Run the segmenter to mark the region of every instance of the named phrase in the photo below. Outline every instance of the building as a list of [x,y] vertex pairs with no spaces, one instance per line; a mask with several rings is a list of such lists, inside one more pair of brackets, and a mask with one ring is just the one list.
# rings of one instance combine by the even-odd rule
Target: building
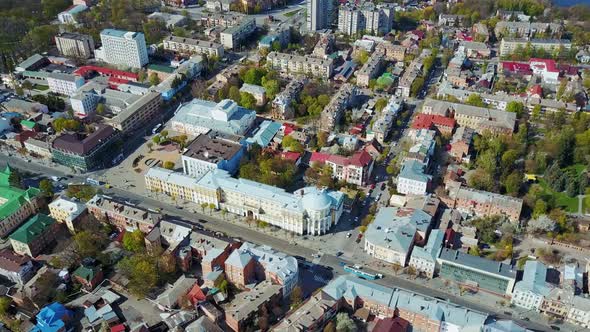
[[27,151],[33,155],[35,155],[40,158],[51,158],[50,144],[45,139],[41,139],[29,138],[24,142],[24,146]]
[[373,169],[374,161],[370,154],[364,150],[360,150],[350,157],[345,157],[338,155],[330,155],[324,164],[331,167],[332,171],[332,176],[339,180],[345,181],[347,183],[363,186],[367,184]]
[[78,5],[73,5],[68,8],[64,11],[59,13],[58,15],[58,19],[61,24],[78,24],[76,17],[78,14],[88,9],[89,8],[85,5],[80,4]]
[[440,277],[457,283],[466,287],[484,291],[503,296],[510,296],[514,287],[516,278],[516,271],[512,266],[471,255],[447,248],[443,248],[439,257],[438,262],[440,266]]
[[462,212],[481,217],[497,215],[504,216],[513,222],[518,222],[523,206],[523,200],[518,198],[474,189],[462,186],[449,188],[449,196],[451,200],[449,207],[454,208]]
[[81,264],[72,274],[72,279],[81,284],[83,288],[87,291],[91,291],[103,281],[103,273],[102,269],[98,266],[91,265],[87,265]]
[[55,139],[52,145],[52,157],[53,161],[65,166],[70,167],[85,172],[99,168],[111,164],[116,155],[117,151],[114,143],[118,140],[119,132],[112,127],[104,125],[97,125],[94,132],[89,134],[77,133],[65,133]]
[[585,328],[590,328],[590,299],[580,296],[574,296],[572,300],[570,309],[566,317],[566,320],[571,323],[581,326]]
[[60,54],[66,57],[71,57],[85,59],[91,58],[93,55],[95,47],[93,38],[91,36],[82,34],[72,33],[64,32],[66,33],[61,33],[55,37],[55,42],[57,47]]
[[48,75],[47,80],[48,85],[51,92],[63,95],[72,96],[83,84],[84,86],[85,81],[83,77],[69,74],[53,72]]
[[66,308],[65,306],[58,302],[54,302],[42,308],[40,312],[36,316],[36,325],[29,331],[34,332],[60,332],[70,330],[70,324],[72,324],[74,319],[74,313]]
[[168,12],[154,12],[147,16],[147,20],[157,20],[165,24],[165,25],[169,30],[173,30],[176,26],[177,27],[183,26],[187,24],[187,17],[183,15],[167,13]]
[[23,285],[34,276],[34,268],[30,256],[18,255],[9,249],[2,249],[0,252],[0,275],[12,282],[18,285]]
[[107,121],[114,128],[123,133],[127,133],[145,125],[151,122],[155,118],[156,118],[160,110],[162,103],[162,96],[159,92],[152,91],[140,96],[129,105],[125,104],[121,110],[112,118]]
[[428,192],[432,178],[432,176],[426,173],[426,166],[423,162],[412,159],[408,159],[403,162],[402,166],[397,178],[397,192],[408,195],[424,195]]
[[528,45],[535,49],[542,49],[548,52],[552,52],[561,48],[568,50],[572,48],[572,44],[569,40],[561,39],[537,39],[515,38],[502,38],[500,45],[499,52],[500,56],[507,56],[514,53],[519,47],[523,49]]
[[515,284],[513,293],[511,299],[511,303],[516,306],[528,310],[539,311],[541,304],[546,296],[548,296],[552,288],[546,281],[547,275],[547,267],[542,262],[536,261],[527,261],[525,264],[524,271],[522,279]]
[[563,25],[556,23],[530,22],[508,21],[498,21],[494,29],[496,36],[505,36],[503,37],[511,36],[525,38],[535,38],[537,34],[542,34],[548,37],[550,37],[563,31]]
[[218,103],[197,99],[193,99],[191,102],[184,104],[177,110],[175,115],[171,121],[173,130],[177,131],[184,134],[195,136],[209,132],[211,130],[227,134],[238,135],[243,135],[250,129],[254,122],[256,117],[255,111],[250,110],[240,107],[233,101],[228,99],[223,100]]
[[446,117],[440,115],[426,114],[419,113],[415,117],[411,127],[413,129],[437,129],[441,134],[449,136],[453,133],[456,124],[454,119]]
[[496,134],[512,134],[514,130],[516,122],[516,114],[511,112],[502,111],[495,109],[474,106],[431,99],[427,99],[423,106],[423,114],[435,114],[455,119],[456,123],[460,126],[468,127],[473,129],[478,133],[482,133],[486,131]]
[[85,216],[87,212],[86,206],[82,203],[75,200],[64,197],[60,197],[51,202],[48,206],[51,217],[59,223],[65,223],[70,231],[75,232],[78,224]]
[[415,79],[421,75],[422,73],[423,64],[420,58],[415,58],[405,69],[403,74],[399,80],[398,85],[399,94],[403,97],[410,97],[411,88],[413,83]]
[[172,51],[183,54],[204,54],[210,57],[214,56],[221,59],[224,55],[224,49],[223,45],[213,42],[195,39],[174,36],[172,35],[165,38],[163,42],[164,49],[167,50]]
[[360,5],[358,3],[348,2],[340,5],[338,12],[338,31],[348,35],[356,35],[360,33],[370,33],[376,35],[384,35],[391,31],[393,25],[394,15],[394,8],[386,4],[375,5],[369,2],[365,2]]
[[183,275],[175,281],[172,285],[169,284],[165,291],[159,295],[154,301],[160,310],[165,311],[171,311],[178,307],[178,303],[184,295],[186,295],[198,281],[198,279],[189,277]]
[[239,167],[240,161],[243,155],[243,146],[230,136],[212,132],[206,134],[201,134],[186,147],[182,155],[182,165],[184,174],[197,178],[214,169],[221,169],[227,171],[231,174],[235,174]]
[[100,34],[102,45],[100,55],[100,57],[97,49],[95,53],[97,60],[102,60],[107,63],[115,65],[119,65],[125,67],[140,68],[148,63],[148,56],[144,34],[139,32],[135,32],[111,29],[105,29]]
[[330,10],[332,6],[331,2],[328,0],[311,0],[307,2],[307,10],[306,14],[307,30],[312,32],[329,28],[330,24]]
[[463,51],[466,57],[469,58],[486,59],[490,58],[491,54],[491,49],[485,43],[481,42],[463,42],[460,47]]
[[357,84],[361,87],[368,87],[371,79],[375,78],[377,76],[382,72],[384,63],[384,52],[380,51],[375,51],[377,52],[373,52],[369,59],[363,66],[356,74],[357,80]]
[[387,105],[382,109],[376,121],[373,123],[372,130],[374,137],[380,144],[384,144],[386,139],[389,135],[389,134],[398,115],[403,108],[404,103],[402,99],[398,97],[391,96],[389,100]]
[[422,247],[414,247],[410,258],[409,265],[415,269],[418,274],[422,274],[429,278],[433,278],[436,270],[436,261],[441,250],[445,234],[445,232],[435,228],[430,234],[426,246]]
[[245,17],[238,24],[234,25],[223,30],[220,34],[220,42],[225,48],[232,49],[238,48],[243,42],[247,38],[256,30],[256,22],[254,18]]
[[30,117],[38,114],[39,113],[43,113],[45,114],[49,112],[47,106],[43,104],[35,102],[31,102],[23,100],[17,99],[12,99],[1,104],[3,109],[10,113],[18,113],[26,117]]
[[266,89],[262,86],[245,83],[244,83],[240,89],[239,91],[251,94],[255,99],[256,100],[256,104],[257,106],[261,106],[265,104],[266,102]]
[[36,214],[23,224],[9,236],[10,241],[14,252],[21,255],[27,255],[31,257],[35,257],[47,246],[54,241],[58,225],[53,218],[43,214]]
[[350,107],[351,107],[356,103],[357,97],[360,93],[360,91],[354,84],[345,83],[340,88],[330,101],[330,102],[322,111],[320,118],[320,126],[322,130],[330,132],[338,125],[339,125],[345,110]]
[[291,194],[279,188],[244,179],[236,179],[231,177],[229,173],[223,170],[211,170],[198,180],[182,174],[173,174],[153,168],[146,175],[146,190],[164,193],[199,203],[214,204],[217,209],[224,209],[232,213],[262,221],[298,234],[307,234],[314,235],[327,233],[331,227],[337,224],[343,210],[343,194],[313,187],[303,188]]
[[246,242],[231,253],[225,262],[224,270],[228,281],[236,285],[241,288],[245,288],[249,285],[263,280],[267,280],[275,284],[282,286],[283,297],[288,298],[292,291],[298,284],[299,280],[298,275],[298,261],[293,257],[277,251],[268,246],[257,246],[251,243]]
[[303,331],[317,331],[321,329],[325,322],[333,318],[337,313],[339,305],[338,301],[320,291],[312,296],[294,311],[292,311],[274,327],[273,331],[280,332]]
[[306,80],[302,79],[294,79],[289,81],[289,82],[283,91],[276,95],[272,103],[272,117],[276,119],[283,120],[289,120],[295,117],[295,111],[293,107],[293,104],[297,99],[300,92],[303,88]]
[[147,234],[161,221],[162,217],[160,214],[139,207],[126,202],[122,202],[105,195],[98,194],[86,203],[89,213],[93,215],[96,219],[110,223],[120,230],[133,231],[138,229]]
[[420,242],[425,239],[430,231],[432,221],[432,217],[424,211],[416,209],[408,208],[385,207],[378,210],[373,222],[368,227],[364,235],[365,240],[364,249],[371,257],[404,267],[409,262],[411,253],[416,242]]
[[454,133],[450,142],[451,149],[449,150],[449,154],[456,160],[460,162],[464,161],[469,162],[470,158],[470,153],[473,140],[475,133],[473,129],[466,127],[459,127]]
[[11,185],[11,175],[13,171],[8,164],[5,169],[0,172],[0,237],[4,238],[19,226],[27,219],[34,214],[41,208],[43,200],[40,194],[40,190],[36,188],[30,187],[24,190]]
[[342,275],[332,281],[321,290],[322,294],[338,302],[338,308],[348,308],[353,311],[362,308],[368,310],[370,314],[378,318],[399,317],[409,322],[414,331],[481,331],[488,317],[486,314],[456,305],[450,302],[396,288],[391,288],[349,275]]
[[333,74],[333,59],[330,58],[326,59],[317,58],[309,56],[303,56],[292,54],[281,53],[272,51],[267,56],[267,64],[270,68],[291,74],[307,74],[316,77],[320,77],[328,80]]
[[236,332],[244,331],[248,322],[258,317],[260,311],[263,306],[267,306],[267,310],[271,310],[273,306],[280,302],[281,296],[281,286],[273,284],[267,280],[258,284],[253,288],[251,290],[239,293],[229,305],[225,307],[225,317],[227,326],[232,330]]

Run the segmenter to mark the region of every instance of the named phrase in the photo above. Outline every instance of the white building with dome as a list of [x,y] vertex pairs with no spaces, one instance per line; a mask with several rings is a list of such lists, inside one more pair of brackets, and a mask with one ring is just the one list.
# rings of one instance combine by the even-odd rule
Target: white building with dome
[[206,203],[215,205],[217,209],[224,209],[231,213],[252,218],[298,234],[319,235],[328,233],[331,228],[338,223],[343,211],[344,199],[344,193],[313,187],[304,187],[291,194],[280,188],[249,180],[233,178],[228,172],[220,169],[211,170],[198,179],[170,171],[152,167],[146,174],[146,189],[193,201],[199,204]]

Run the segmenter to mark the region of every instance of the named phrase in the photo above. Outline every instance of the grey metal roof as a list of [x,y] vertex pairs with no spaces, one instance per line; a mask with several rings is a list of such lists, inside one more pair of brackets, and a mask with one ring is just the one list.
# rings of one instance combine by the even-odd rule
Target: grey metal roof
[[466,267],[502,277],[510,279],[516,279],[516,270],[510,265],[480,257],[471,255],[456,250],[445,248],[441,251],[440,260],[449,262],[455,265],[461,265]]

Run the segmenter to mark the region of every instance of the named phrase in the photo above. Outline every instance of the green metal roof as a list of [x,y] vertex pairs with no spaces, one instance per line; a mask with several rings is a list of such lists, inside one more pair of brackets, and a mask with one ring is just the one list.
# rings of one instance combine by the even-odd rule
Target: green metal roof
[[77,276],[89,282],[92,281],[100,270],[98,267],[87,267],[83,265],[80,266],[80,267],[76,269],[73,273],[74,276]]
[[46,215],[42,214],[37,214],[28,220],[25,224],[21,225],[18,229],[9,236],[10,239],[23,243],[29,244],[43,233],[50,226],[55,223],[54,219]]
[[30,129],[34,128],[36,124],[34,121],[26,120],[21,120],[20,124]]
[[40,194],[40,190],[32,187],[25,190],[10,186],[10,177],[12,170],[8,164],[5,169],[0,172],[0,197],[4,202],[4,204],[0,204],[0,222],[13,214],[24,204]]

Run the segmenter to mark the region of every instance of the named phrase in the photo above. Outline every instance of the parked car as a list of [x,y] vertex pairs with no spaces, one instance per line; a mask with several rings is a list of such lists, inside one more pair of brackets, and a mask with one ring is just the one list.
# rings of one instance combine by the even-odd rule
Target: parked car
[[381,188],[381,190],[385,190],[386,188],[386,183],[384,183],[386,182],[382,183]]
[[353,235],[349,232],[350,233],[347,233],[346,237],[349,238]]

